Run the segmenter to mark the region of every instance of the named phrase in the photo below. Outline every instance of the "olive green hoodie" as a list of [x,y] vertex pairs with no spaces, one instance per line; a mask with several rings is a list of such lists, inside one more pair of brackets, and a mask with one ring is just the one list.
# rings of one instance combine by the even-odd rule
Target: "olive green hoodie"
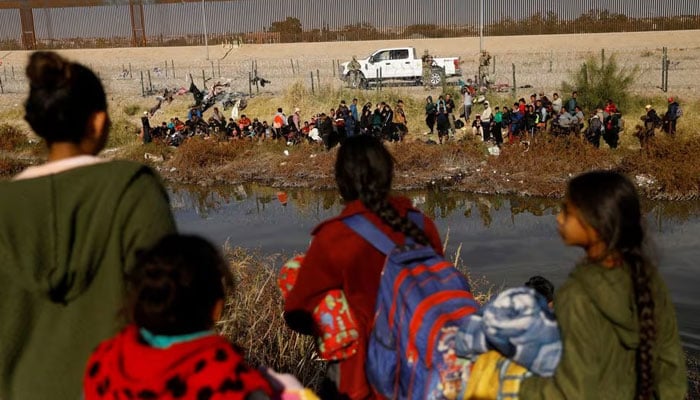
[[79,399],[85,363],[90,353],[100,341],[113,335],[120,327],[118,312],[122,306],[125,289],[124,274],[133,261],[135,249],[150,245],[166,233],[174,232],[175,227],[166,192],[157,177],[149,168],[131,162],[113,161],[84,166],[45,176],[0,183],[0,398],[7,400],[38,399]]
[[[520,389],[520,399],[561,399],[630,400],[634,398],[636,386],[636,352],[639,346],[639,325],[629,268],[625,267],[609,269],[597,264],[582,264],[577,266],[555,296],[555,311],[562,334],[563,346],[563,356],[552,378],[533,377],[525,380]],[[684,399],[687,388],[686,366],[678,332],[675,310],[664,282],[655,271],[652,280],[652,289],[655,303],[656,339],[654,350],[653,372],[655,377],[655,393],[657,399]]]

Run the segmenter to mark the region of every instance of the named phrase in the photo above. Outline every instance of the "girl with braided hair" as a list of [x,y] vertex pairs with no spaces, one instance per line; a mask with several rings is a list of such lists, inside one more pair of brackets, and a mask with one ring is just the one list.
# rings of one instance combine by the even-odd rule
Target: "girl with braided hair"
[[356,214],[363,215],[397,243],[404,243],[408,236],[418,243],[432,246],[440,255],[444,254],[439,234],[432,220],[423,216],[424,231],[406,217],[409,211],[417,211],[407,198],[390,195],[394,161],[391,155],[378,139],[368,135],[359,135],[347,139],[339,148],[335,168],[336,182],[340,193],[346,204],[340,215],[323,222],[312,231],[313,238],[299,273],[296,283],[286,299],[285,316],[287,323],[292,329],[305,334],[314,334],[311,314],[327,292],[336,289],[342,289],[347,299],[359,331],[359,346],[356,355],[330,365],[328,383],[320,394],[322,398],[337,398],[360,399],[375,398],[365,376],[365,362],[368,339],[372,326],[375,303],[385,256],[345,224],[343,219]]
[[679,336],[675,310],[666,286],[649,256],[638,195],[632,182],[621,174],[606,171],[584,173],[569,182],[565,202],[557,218],[559,232],[565,244],[584,248],[587,258],[574,268],[568,279],[557,292],[555,310],[562,335],[564,350],[562,358],[552,378],[533,377],[525,380],[520,389],[520,399],[684,399],[687,388],[686,367]]

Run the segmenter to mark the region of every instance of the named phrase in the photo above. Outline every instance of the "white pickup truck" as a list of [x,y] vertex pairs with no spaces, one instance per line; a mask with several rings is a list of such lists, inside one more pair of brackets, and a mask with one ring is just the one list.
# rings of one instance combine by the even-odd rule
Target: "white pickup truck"
[[[352,61],[341,63],[339,66],[341,79],[345,80],[349,86],[354,88],[363,87],[378,80],[400,80],[421,83],[423,78],[423,64],[422,59],[416,56],[415,48],[411,47],[381,49],[376,51],[368,57],[357,61],[359,68],[355,64],[355,68],[351,65]],[[432,56],[432,67],[430,73],[430,85],[437,86],[443,84],[443,79],[456,76],[461,76],[461,62],[459,57],[436,58]]]

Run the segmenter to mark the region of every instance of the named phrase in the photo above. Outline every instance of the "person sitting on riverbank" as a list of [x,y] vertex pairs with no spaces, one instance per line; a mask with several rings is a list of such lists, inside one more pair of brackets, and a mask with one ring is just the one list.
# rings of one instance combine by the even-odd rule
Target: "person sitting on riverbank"
[[382,270],[386,256],[346,225],[342,219],[354,215],[362,215],[397,243],[404,243],[408,237],[418,243],[432,246],[438,254],[443,255],[441,240],[433,221],[423,215],[424,231],[406,217],[409,211],[418,212],[407,198],[391,196],[394,162],[392,156],[379,140],[369,135],[358,135],[345,140],[338,151],[335,167],[336,183],[346,206],[339,215],[323,222],[312,231],[313,239],[300,269],[297,281],[285,301],[285,319],[289,327],[304,334],[314,334],[312,312],[330,290],[343,289],[359,329],[359,346],[356,354],[339,362],[331,364],[329,370],[330,384],[325,387],[330,393],[321,393],[322,398],[368,399],[376,396],[368,384],[365,372],[365,364],[368,340],[373,323],[375,302]]
[[3,286],[0,292],[0,399],[35,399],[74,400],[80,398],[81,379],[86,359],[98,343],[117,332],[123,326],[117,315],[122,306],[125,288],[124,273],[131,269],[137,249],[147,247],[175,229],[167,193],[156,173],[144,165],[125,161],[111,161],[96,156],[107,143],[110,123],[106,94],[98,77],[85,66],[67,60],[53,52],[35,52],[30,55],[26,72],[30,89],[25,104],[25,119],[37,135],[44,139],[48,148],[47,163],[26,168],[10,181],[0,183],[0,280]]
[[265,399],[280,398],[280,380],[296,381],[293,389],[284,393],[282,398],[313,395],[307,390],[300,393],[301,385],[290,375],[280,376],[271,371],[266,374],[248,365],[238,348],[214,330],[215,322],[220,319],[227,296],[232,295],[234,280],[227,262],[211,243],[197,236],[169,235],[141,254],[133,270],[128,277],[131,287],[127,297],[126,310],[130,323],[114,337],[101,343],[93,353],[86,364],[83,387],[84,400],[112,399],[124,397],[145,398],[171,399],[180,398]]
[[520,388],[520,399],[608,398],[613,399],[684,399],[687,388],[686,363],[680,340],[674,307],[666,286],[648,254],[639,197],[634,184],[621,174],[609,171],[595,171],[580,175],[569,181],[563,206],[557,217],[558,230],[565,244],[582,248],[586,253],[585,259],[577,265],[557,293],[555,307],[564,347],[562,358],[552,378],[534,377],[525,379]]

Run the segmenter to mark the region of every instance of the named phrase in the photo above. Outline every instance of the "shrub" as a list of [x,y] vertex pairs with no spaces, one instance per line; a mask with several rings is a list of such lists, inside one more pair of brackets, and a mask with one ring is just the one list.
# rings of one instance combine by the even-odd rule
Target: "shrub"
[[18,173],[30,165],[26,160],[21,160],[12,158],[0,157],[0,177],[9,177],[14,175]]
[[108,148],[116,147],[120,147],[138,142],[138,135],[141,128],[134,123],[127,119],[121,118],[117,118],[112,122],[107,145]]
[[0,150],[11,151],[16,150],[22,147],[28,143],[26,135],[17,127],[14,125],[6,124],[2,124],[0,127]]
[[193,173],[200,172],[204,174],[208,173],[207,168],[215,166],[221,166],[234,159],[239,152],[241,147],[248,143],[244,141],[224,142],[218,142],[213,139],[206,140],[200,137],[192,137],[179,146],[172,160],[171,165],[183,172],[187,171]]
[[140,105],[134,104],[124,105],[123,110],[124,114],[128,115],[129,116],[133,116],[137,114],[142,108]]
[[634,178],[637,175],[644,175],[652,180],[649,184],[643,185],[640,189],[652,197],[679,200],[697,198],[700,194],[700,164],[691,161],[700,151],[700,137],[694,136],[686,138],[673,138],[657,135],[651,142],[647,148],[624,157],[620,163],[620,169]]
[[611,99],[619,106],[623,108],[627,106],[630,98],[630,90],[639,73],[639,68],[636,66],[630,69],[619,65],[615,53],[606,59],[603,52],[600,61],[591,55],[571,77],[570,82],[562,81],[562,91],[566,93],[578,91],[578,102],[586,111],[603,105],[607,99]]

